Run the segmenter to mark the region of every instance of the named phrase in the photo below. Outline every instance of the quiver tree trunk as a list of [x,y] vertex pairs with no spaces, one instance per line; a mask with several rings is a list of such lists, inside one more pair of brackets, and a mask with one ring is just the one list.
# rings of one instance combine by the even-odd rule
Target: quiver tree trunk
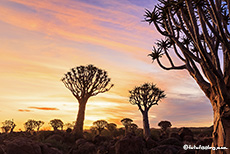
[[225,150],[212,150],[212,154],[230,154],[230,109],[228,104],[227,106],[227,103],[222,101],[221,97],[220,97],[215,100],[211,100],[211,102],[213,106],[214,117],[213,128],[213,142],[212,147],[226,147],[229,149]]
[[125,136],[128,134],[129,130],[129,126],[127,124],[125,127]]
[[141,114],[143,114],[143,124],[144,138],[146,139],[150,137],[150,130],[148,117],[148,113],[149,112],[145,111]]
[[79,100],[79,108],[76,122],[74,128],[73,132],[78,136],[81,137],[83,136],[83,128],[85,116],[85,112],[86,104],[88,99],[81,99],[83,100]]

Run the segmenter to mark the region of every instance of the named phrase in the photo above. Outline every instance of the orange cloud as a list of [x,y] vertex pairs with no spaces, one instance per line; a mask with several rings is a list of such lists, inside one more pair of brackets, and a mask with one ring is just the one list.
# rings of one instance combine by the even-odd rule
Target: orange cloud
[[31,110],[25,109],[18,109],[18,111],[23,112],[31,112]]
[[46,107],[28,107],[28,108],[42,110],[60,110],[58,108],[54,108]]
[[[147,36],[152,38],[152,32],[151,28],[142,25],[139,18],[133,15],[119,11],[108,9],[96,7],[91,5],[80,2],[76,2],[70,1],[64,3],[68,5],[64,5],[62,1],[58,1],[54,3],[51,1],[35,1],[13,0],[15,2],[29,7],[35,10],[40,10],[44,13],[38,14],[32,12],[28,12],[18,11],[11,8],[0,7],[1,14],[5,14],[0,19],[5,22],[13,25],[19,27],[29,30],[41,32],[46,34],[51,37],[55,38],[58,36],[62,38],[79,42],[86,43],[103,46],[110,49],[119,51],[123,53],[126,52],[138,59],[144,58],[138,54],[142,52],[147,55],[149,51],[140,47],[139,45],[143,44],[151,46],[152,40],[147,40],[143,41]],[[74,4],[71,6],[76,6],[76,8],[68,8],[69,4]],[[87,11],[88,8],[93,9],[92,11]],[[110,23],[111,27],[106,25],[106,23]],[[144,8],[138,8],[140,11]],[[45,17],[50,15],[50,18]],[[129,8],[136,7],[137,6],[133,6]],[[119,28],[115,29],[117,25]],[[132,32],[129,31],[131,28]]]

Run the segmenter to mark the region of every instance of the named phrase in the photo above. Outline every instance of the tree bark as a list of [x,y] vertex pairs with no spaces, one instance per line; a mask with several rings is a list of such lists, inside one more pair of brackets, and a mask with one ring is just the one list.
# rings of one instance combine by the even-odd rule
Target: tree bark
[[150,137],[150,129],[148,117],[148,113],[149,112],[145,111],[141,114],[143,114],[143,122],[144,136],[145,140],[146,139]]
[[79,108],[77,117],[73,132],[79,137],[82,137],[83,135],[83,128],[85,116],[85,111],[87,100],[88,99],[81,99],[83,100],[79,100]]
[[[211,153],[214,154],[230,154],[230,109],[226,102],[219,102],[222,100],[220,96],[219,96],[220,98],[216,100],[211,100],[211,102],[213,106],[214,117],[213,132],[212,137],[213,135],[213,140],[212,147],[226,147],[229,149],[225,150],[212,150]],[[220,105],[221,103],[222,105],[222,106]]]

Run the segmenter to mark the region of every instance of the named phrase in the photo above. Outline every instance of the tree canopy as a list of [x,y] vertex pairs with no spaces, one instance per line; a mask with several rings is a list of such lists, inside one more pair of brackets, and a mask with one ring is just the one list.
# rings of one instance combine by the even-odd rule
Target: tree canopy
[[13,130],[16,126],[16,124],[15,124],[13,119],[11,120],[6,120],[3,122],[2,123],[3,126],[1,127],[4,132],[7,133],[8,131],[13,132]]
[[93,123],[94,127],[98,130],[100,136],[102,130],[104,130],[108,124],[108,122],[104,120],[98,120],[94,122]]
[[59,128],[63,129],[64,123],[63,124],[62,120],[58,119],[52,119],[54,120],[50,120],[49,124],[53,127],[54,130],[58,130],[58,128]]
[[156,85],[148,83],[146,83],[138,87],[135,87],[133,90],[129,91],[130,95],[129,100],[132,105],[137,105],[142,113],[145,111],[149,111],[150,108],[154,105],[158,105],[158,103],[163,97],[164,99],[166,95],[165,95],[164,91],[163,91],[156,87]]
[[107,72],[92,65],[88,65],[86,66],[82,66],[76,67],[71,69],[71,71],[67,72],[63,78],[62,77],[62,81],[64,84],[72,93],[78,100],[80,100],[85,97],[88,97],[95,96],[100,93],[103,93],[111,89],[112,86],[113,88],[113,84],[109,85],[111,79],[109,78],[108,77]]

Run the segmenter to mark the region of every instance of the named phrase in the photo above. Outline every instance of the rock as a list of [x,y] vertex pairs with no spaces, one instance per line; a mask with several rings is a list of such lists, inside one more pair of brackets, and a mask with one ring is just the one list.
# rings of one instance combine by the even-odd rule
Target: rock
[[196,153],[195,150],[186,150],[182,149],[178,151],[177,154],[195,154]]
[[88,142],[84,139],[78,139],[75,143],[75,144],[71,149],[69,152],[69,154],[96,154],[96,146],[92,143]]
[[87,141],[86,140],[82,138],[83,139],[80,139],[76,140],[75,145],[78,146],[85,144]]
[[157,142],[150,138],[149,138],[144,142],[146,143],[146,147],[147,149],[151,149],[159,145]]
[[19,137],[21,138],[17,138],[12,141],[8,141],[7,145],[6,146],[6,153],[9,154],[42,154],[41,148],[40,148],[39,144],[31,140],[32,139],[25,138]]
[[40,140],[44,140],[48,138],[48,137],[53,135],[55,133],[52,131],[39,131],[37,134],[37,135]]
[[111,139],[105,136],[101,136],[97,135],[98,136],[95,136],[93,141],[94,143],[94,144],[99,145],[103,144],[102,143],[110,140]]
[[[211,147],[212,145],[212,137],[205,137],[196,142],[195,146],[199,147],[200,145],[203,146],[207,146]],[[211,153],[211,149],[209,150],[199,150],[198,149],[197,154],[210,154]]]
[[2,145],[0,145],[0,154],[6,154],[4,149]]
[[180,129],[178,133],[179,136],[183,139],[184,136],[192,136],[193,138],[193,132],[188,128],[183,127],[181,128]]
[[57,149],[52,147],[48,147],[47,145],[43,144],[40,145],[42,153],[43,154],[64,154],[62,152]]
[[50,136],[46,139],[46,141],[50,141],[54,140],[61,143],[65,140],[64,139],[61,135],[55,134]]
[[184,144],[176,138],[171,137],[169,138],[164,140],[160,142],[160,145],[173,145],[181,147],[183,147]]
[[210,145],[209,146],[213,145],[212,144],[212,139],[213,141],[212,137],[205,137],[201,139],[202,140],[197,141],[195,145],[197,146],[201,145],[206,146]]
[[135,136],[125,136],[125,137],[121,139],[115,144],[115,148],[116,154],[143,154],[143,151],[144,143],[141,137]]
[[150,154],[177,154],[178,152],[181,148],[177,146],[169,145],[162,145],[158,146],[148,151],[149,153]]
[[179,137],[181,136],[176,133],[171,133],[170,136],[171,137],[177,138],[178,140],[182,141],[181,137]]
[[193,136],[186,135],[183,137],[183,141],[189,142],[189,143],[193,142],[194,138],[193,140]]

